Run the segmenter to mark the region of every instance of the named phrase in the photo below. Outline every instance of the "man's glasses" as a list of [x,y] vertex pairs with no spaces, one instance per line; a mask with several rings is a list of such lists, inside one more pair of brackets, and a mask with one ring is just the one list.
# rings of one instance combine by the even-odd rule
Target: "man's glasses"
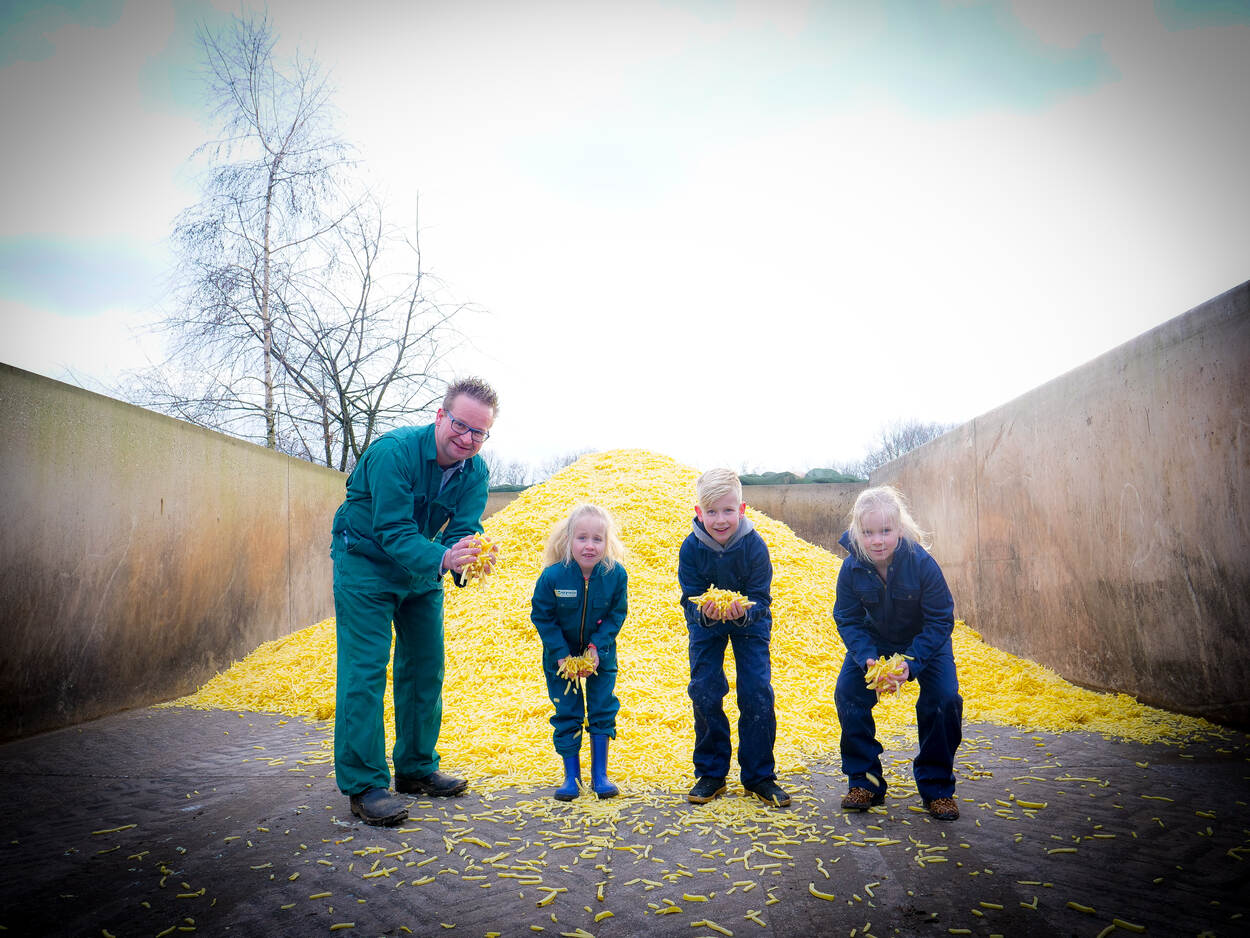
[[472,441],[476,443],[481,443],[488,439],[490,435],[489,431],[472,427],[468,424],[456,418],[449,413],[447,415],[449,419],[454,436],[461,436],[465,434],[470,434]]

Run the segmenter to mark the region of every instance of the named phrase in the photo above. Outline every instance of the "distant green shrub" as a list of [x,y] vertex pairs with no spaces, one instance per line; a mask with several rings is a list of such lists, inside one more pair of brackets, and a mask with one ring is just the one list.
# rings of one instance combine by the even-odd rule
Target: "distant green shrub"
[[808,471],[800,481],[814,483],[849,483],[862,482],[866,480],[854,475],[829,468],[815,468]]
[[867,481],[859,477],[828,468],[811,469],[801,477],[792,472],[768,472],[740,475],[740,480],[743,485],[782,485],[812,483],[857,483]]
[[793,484],[799,481],[799,477],[795,473],[787,472],[769,472],[741,475],[740,480],[743,485],[784,485]]

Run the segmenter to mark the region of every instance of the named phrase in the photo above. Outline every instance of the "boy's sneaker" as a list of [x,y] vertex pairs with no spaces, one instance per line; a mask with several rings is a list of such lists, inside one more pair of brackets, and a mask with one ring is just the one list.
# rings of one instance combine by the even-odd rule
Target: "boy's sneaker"
[[690,803],[701,804],[710,802],[726,791],[726,783],[724,777],[700,777],[687,796]]
[[884,793],[874,791],[861,787],[852,787],[841,801],[841,806],[844,811],[866,811],[871,807],[883,804],[884,800]]
[[778,785],[775,780],[767,780],[745,788],[747,791],[764,801],[779,807],[785,807],[790,805],[791,799],[787,792]]

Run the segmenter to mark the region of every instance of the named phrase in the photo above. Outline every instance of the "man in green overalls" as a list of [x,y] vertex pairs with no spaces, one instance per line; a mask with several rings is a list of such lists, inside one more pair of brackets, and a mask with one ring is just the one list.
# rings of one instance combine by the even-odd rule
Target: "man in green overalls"
[[333,585],[337,627],[337,680],[334,748],[337,785],[350,800],[351,812],[369,825],[396,825],[407,818],[407,802],[392,793],[385,750],[384,695],[393,624],[395,641],[393,679],[396,740],[392,756],[398,793],[448,797],[464,791],[468,782],[441,772],[436,745],[441,724],[444,669],[443,576],[450,571],[454,578],[479,555],[474,535],[482,531],[481,518],[487,499],[488,471],[478,453],[497,414],[497,394],[482,380],[470,377],[451,384],[432,425],[401,428],[382,435],[368,447],[346,482],[346,499],[336,513],[332,529]]

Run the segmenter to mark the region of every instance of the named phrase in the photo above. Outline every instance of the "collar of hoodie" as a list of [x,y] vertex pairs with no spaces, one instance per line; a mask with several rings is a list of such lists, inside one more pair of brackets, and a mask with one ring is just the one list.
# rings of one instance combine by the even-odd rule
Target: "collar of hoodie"
[[695,537],[703,544],[715,552],[723,552],[733,547],[755,529],[752,521],[744,516],[740,519],[739,526],[729,540],[723,545],[719,543],[709,534],[701,521],[696,516],[692,526]]

